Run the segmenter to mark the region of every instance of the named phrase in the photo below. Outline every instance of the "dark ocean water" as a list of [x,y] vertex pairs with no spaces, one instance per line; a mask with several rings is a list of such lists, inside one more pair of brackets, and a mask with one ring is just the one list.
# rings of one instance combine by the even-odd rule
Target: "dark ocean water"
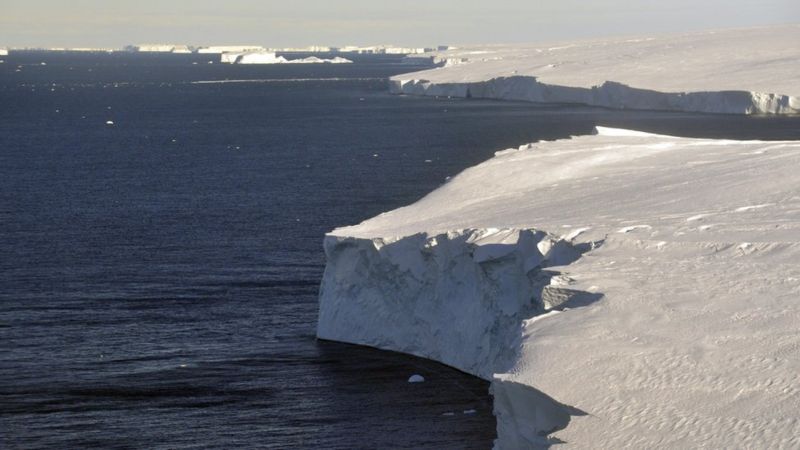
[[[31,53],[1,57],[0,72],[0,448],[491,448],[495,425],[486,383],[436,363],[397,354],[315,340],[318,287],[324,267],[322,236],[333,228],[354,223],[418,199],[452,175],[491,156],[495,150],[532,141],[587,133],[597,124],[707,137],[800,139],[800,118],[769,118],[609,111],[586,108],[391,96],[386,93],[386,77],[411,70],[393,58],[364,58],[351,65],[269,66],[223,66],[197,56],[96,55]],[[405,380],[414,372],[425,375],[427,383],[409,385]]]

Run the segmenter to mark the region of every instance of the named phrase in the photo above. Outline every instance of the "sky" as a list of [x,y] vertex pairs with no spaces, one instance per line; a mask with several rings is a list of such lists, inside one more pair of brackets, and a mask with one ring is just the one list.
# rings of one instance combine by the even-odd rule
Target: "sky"
[[777,24],[800,23],[800,0],[392,0],[260,0],[0,0],[0,47],[101,47],[118,48],[128,44],[161,43],[196,45],[253,44],[275,47],[318,45],[357,45],[390,44],[405,46],[457,45],[491,43],[535,42],[618,35],[636,35]]

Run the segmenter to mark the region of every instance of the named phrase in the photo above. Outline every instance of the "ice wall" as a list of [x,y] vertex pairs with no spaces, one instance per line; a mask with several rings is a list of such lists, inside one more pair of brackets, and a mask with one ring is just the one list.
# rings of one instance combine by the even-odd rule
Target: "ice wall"
[[432,235],[423,233],[396,239],[377,238],[369,239],[328,235],[324,241],[328,262],[321,287],[318,337],[407,353],[439,361],[488,380],[492,380],[492,374],[505,370],[513,363],[521,335],[520,324],[524,320],[558,306],[561,302],[550,284],[555,273],[543,269],[548,266],[562,264],[577,258],[580,253],[564,240],[534,229],[467,229]]
[[495,99],[532,102],[577,104],[618,109],[655,110],[737,114],[800,114],[800,97],[744,91],[720,91],[675,93],[635,88],[616,82],[608,81],[599,86],[588,88],[553,85],[541,83],[534,76],[510,76],[475,82],[436,83],[423,79],[391,79],[390,91],[395,94],[485,99]]

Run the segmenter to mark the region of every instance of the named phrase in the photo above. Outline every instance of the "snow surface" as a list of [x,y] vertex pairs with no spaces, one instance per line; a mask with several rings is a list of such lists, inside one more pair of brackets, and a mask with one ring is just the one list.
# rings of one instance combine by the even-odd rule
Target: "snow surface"
[[600,128],[597,135],[533,144],[498,152],[495,157],[458,175],[415,204],[383,214],[358,225],[334,230],[324,240],[328,263],[321,288],[318,336],[428,357],[492,381],[498,427],[497,448],[531,448],[561,441],[577,448],[799,448],[800,439],[800,229],[800,142],[704,140]]
[[502,99],[557,103],[575,103],[625,109],[649,109],[748,114],[753,113],[792,114],[800,111],[800,24],[760,28],[742,29],[675,35],[578,41],[540,45],[491,46],[459,49],[436,54],[433,59],[446,62],[446,67],[392,77],[391,91],[404,94]]

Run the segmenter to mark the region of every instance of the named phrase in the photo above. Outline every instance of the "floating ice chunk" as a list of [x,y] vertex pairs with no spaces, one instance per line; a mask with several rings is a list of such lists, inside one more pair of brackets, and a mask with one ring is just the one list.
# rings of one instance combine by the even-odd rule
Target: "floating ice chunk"
[[106,125],[111,126],[115,125],[114,124],[114,122],[110,120],[108,120],[107,122],[106,120]]
[[425,379],[422,375],[416,374],[415,374],[408,378],[408,383],[421,383],[425,381]]
[[477,411],[474,409],[463,410],[463,414],[468,415],[475,414]]

